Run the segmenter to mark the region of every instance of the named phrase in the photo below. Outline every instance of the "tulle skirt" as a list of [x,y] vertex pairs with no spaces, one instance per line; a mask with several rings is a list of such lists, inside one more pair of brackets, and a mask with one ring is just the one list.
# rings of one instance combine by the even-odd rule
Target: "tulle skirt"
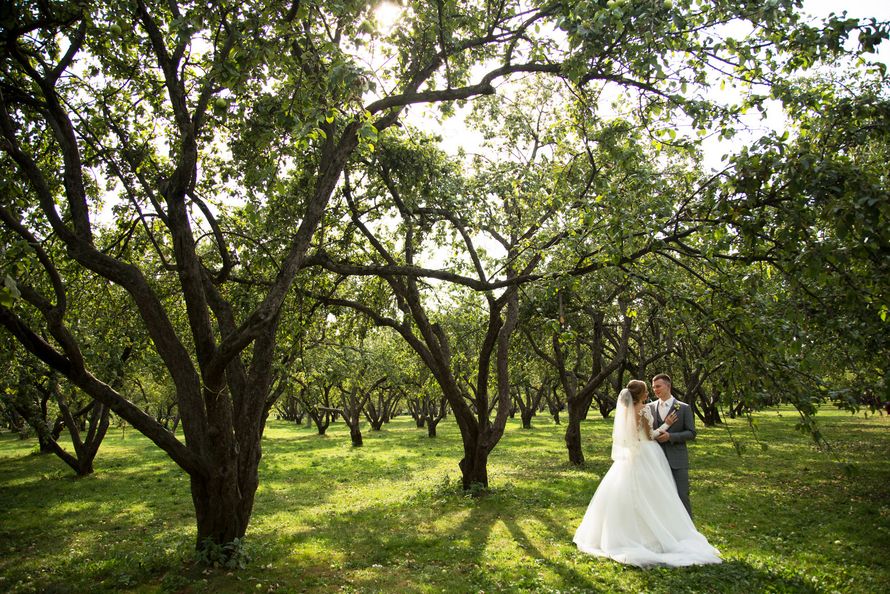
[[718,550],[711,546],[705,537],[696,530],[678,495],[669,466],[659,446],[656,442],[647,441],[640,444],[640,448],[631,459],[614,462],[598,487],[574,536],[573,540],[581,551],[593,555],[611,558],[622,563],[643,567],[656,565],[675,566],[721,563]]

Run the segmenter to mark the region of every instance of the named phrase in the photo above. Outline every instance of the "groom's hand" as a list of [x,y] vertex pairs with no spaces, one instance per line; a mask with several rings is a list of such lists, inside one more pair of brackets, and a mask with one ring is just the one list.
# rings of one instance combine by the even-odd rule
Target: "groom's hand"
[[670,437],[669,433],[665,432],[656,435],[655,439],[659,442],[662,443],[669,441]]

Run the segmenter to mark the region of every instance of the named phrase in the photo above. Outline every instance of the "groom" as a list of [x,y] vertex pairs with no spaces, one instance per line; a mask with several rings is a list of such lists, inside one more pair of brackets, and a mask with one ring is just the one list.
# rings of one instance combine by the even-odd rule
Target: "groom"
[[655,439],[659,442],[671,468],[679,497],[691,518],[691,506],[689,498],[688,457],[686,442],[695,439],[694,417],[690,406],[675,399],[671,393],[672,382],[668,374],[658,374],[652,378],[652,388],[658,400],[648,404],[654,420],[653,427],[656,431]]

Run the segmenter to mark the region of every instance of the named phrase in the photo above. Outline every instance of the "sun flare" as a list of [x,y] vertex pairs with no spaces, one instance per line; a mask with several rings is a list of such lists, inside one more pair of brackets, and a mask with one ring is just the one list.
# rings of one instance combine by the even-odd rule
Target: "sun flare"
[[393,2],[383,1],[374,11],[375,18],[379,31],[386,33],[390,32],[402,14],[403,8],[400,4]]

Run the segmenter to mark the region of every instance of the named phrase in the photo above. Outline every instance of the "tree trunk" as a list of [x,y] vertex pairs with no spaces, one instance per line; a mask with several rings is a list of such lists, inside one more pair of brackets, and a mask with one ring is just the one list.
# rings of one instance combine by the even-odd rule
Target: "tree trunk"
[[79,476],[86,476],[94,472],[93,462],[109,425],[110,409],[101,403],[95,402],[80,412],[83,418],[89,417],[88,432],[86,438],[82,440],[80,427],[84,424],[72,415],[65,399],[54,384],[47,388],[47,393],[54,392],[57,397],[58,405],[64,420],[60,423],[56,423],[56,429],[68,427],[75,455],[69,453],[61,446],[51,430],[42,410],[26,397],[27,392],[20,383],[19,394],[24,397],[13,403],[17,407],[19,412],[32,427],[37,435],[41,454],[50,453],[54,454],[70,467]]
[[610,414],[614,410],[616,406],[608,399],[601,397],[596,398],[599,411],[603,419],[608,419]]
[[329,417],[325,414],[321,414],[317,415],[310,415],[317,429],[318,435],[325,435],[327,429],[329,425],[330,421]]
[[240,481],[236,479],[237,463],[231,462],[224,467],[216,467],[212,468],[213,476],[207,478],[191,476],[191,491],[196,514],[197,530],[196,549],[201,550],[208,546],[208,539],[215,544],[230,543],[236,539],[243,539],[251,513],[258,479],[256,467],[249,471],[253,476],[253,480],[244,480]]
[[425,426],[427,413],[425,409],[424,401],[425,400],[419,397],[409,398],[408,403],[409,411],[416,424],[416,428],[422,428]]
[[523,410],[521,414],[522,426],[525,429],[531,429],[531,422],[532,418],[535,414],[535,410],[531,408]]
[[705,426],[712,427],[722,422],[717,404],[719,401],[719,397],[707,397],[703,391],[699,391],[700,397],[698,401],[700,412],[696,411]]
[[556,386],[551,388],[552,392],[551,394],[547,395],[547,406],[550,413],[554,420],[555,424],[561,424],[560,417],[560,411],[564,406],[556,394],[557,390]]
[[43,430],[37,425],[42,421],[38,420],[33,420],[22,411],[19,411],[21,416],[25,418],[26,422],[19,431],[20,439],[26,439],[30,436],[25,427],[30,427],[37,436],[40,454],[45,454],[56,453],[53,445],[54,441],[48,431]]
[[363,411],[365,417],[371,426],[372,431],[380,431],[385,420],[383,405],[377,406],[372,402],[368,402]]
[[[244,537],[252,512],[259,481],[258,469],[262,455],[262,436],[269,409],[275,403],[264,398],[271,392],[268,378],[271,362],[270,352],[274,347],[273,341],[267,337],[258,340],[255,345],[253,367],[250,375],[238,377],[233,373],[228,374],[232,381],[227,385],[234,394],[232,399],[217,398],[220,407],[209,407],[206,434],[214,438],[200,443],[201,464],[194,470],[189,472],[193,502],[196,514],[196,549],[200,552],[216,552],[220,557],[207,559],[211,562],[245,561],[240,546],[230,544]],[[205,396],[215,385],[204,386]],[[192,428],[185,426],[187,440]],[[205,398],[206,403],[213,399]]]
[[465,457],[460,461],[459,466],[462,472],[462,486],[465,491],[469,491],[475,494],[480,489],[488,489],[487,461],[489,452],[478,446],[468,453],[465,446]]
[[428,433],[428,437],[436,437],[437,433],[436,433],[438,421],[433,421],[431,418],[427,424]]
[[587,407],[577,401],[567,403],[568,414],[568,418],[565,435],[565,441],[568,453],[569,461],[572,465],[580,466],[584,464],[584,456],[582,451],[580,422],[584,417],[584,411]]
[[94,469],[93,462],[94,458],[85,458],[78,460],[77,468],[75,468],[75,471],[78,476],[87,476],[93,473]]
[[38,432],[37,434],[40,454],[49,454],[54,452],[51,440],[45,437],[42,433]]
[[363,446],[363,440],[362,435],[359,424],[355,423],[354,425],[350,425],[350,435],[353,447],[359,447]]
[[566,402],[569,418],[565,435],[565,439],[570,463],[579,466],[585,463],[581,444],[580,421],[586,419],[596,391],[608,378],[616,370],[625,362],[632,321],[629,315],[624,316],[620,338],[611,362],[605,365],[603,359],[605,333],[603,325],[604,313],[595,311],[593,362],[591,375],[582,388],[578,389],[566,371],[565,362],[557,335],[553,336],[554,359],[566,394]]
[[712,427],[722,422],[720,418],[719,411],[715,408],[710,408],[706,410],[704,420],[704,424],[709,427]]

